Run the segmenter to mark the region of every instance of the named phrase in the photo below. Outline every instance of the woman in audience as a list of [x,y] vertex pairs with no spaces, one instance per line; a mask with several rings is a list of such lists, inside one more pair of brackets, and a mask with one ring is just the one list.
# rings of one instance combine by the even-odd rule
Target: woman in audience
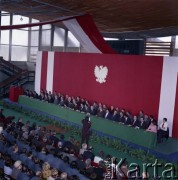
[[50,164],[47,162],[45,162],[42,167],[42,174],[43,178],[47,179],[47,178],[51,176]]

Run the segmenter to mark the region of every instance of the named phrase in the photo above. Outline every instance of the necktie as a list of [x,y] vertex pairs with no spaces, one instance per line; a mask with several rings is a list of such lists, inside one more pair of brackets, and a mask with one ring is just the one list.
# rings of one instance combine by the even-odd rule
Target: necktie
[[164,122],[162,125],[162,128],[164,128]]

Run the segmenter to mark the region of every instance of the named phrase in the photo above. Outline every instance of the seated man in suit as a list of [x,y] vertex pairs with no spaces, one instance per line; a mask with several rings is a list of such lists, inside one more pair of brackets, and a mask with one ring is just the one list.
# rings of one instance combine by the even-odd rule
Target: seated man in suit
[[110,120],[112,119],[112,116],[109,110],[107,108],[106,110],[105,117],[103,118]]
[[124,114],[125,121],[124,122],[125,125],[130,125],[131,124],[131,120],[129,116],[128,118],[128,115]]
[[157,140],[159,144],[161,141],[161,137],[167,133],[168,127],[167,118],[163,118],[163,122],[159,125],[157,133]]
[[97,113],[96,109],[92,106],[91,107],[90,105],[89,112],[91,115],[96,115]]
[[135,117],[134,115],[133,120],[131,123],[131,126],[135,128],[138,128],[139,124],[139,121],[136,115]]
[[112,117],[112,120],[118,122],[119,121],[119,117],[120,117],[118,112],[119,111],[115,110]]
[[144,119],[146,126],[147,129],[151,123],[151,121],[148,115],[146,114],[144,115]]
[[103,118],[104,118],[105,114],[105,112],[103,108],[101,107],[98,108],[97,116]]
[[138,127],[141,129],[146,129],[147,127],[146,123],[143,118],[144,117],[140,117],[140,121]]
[[125,124],[123,123],[125,122],[124,113],[122,111],[118,114],[120,115],[119,118],[119,123]]

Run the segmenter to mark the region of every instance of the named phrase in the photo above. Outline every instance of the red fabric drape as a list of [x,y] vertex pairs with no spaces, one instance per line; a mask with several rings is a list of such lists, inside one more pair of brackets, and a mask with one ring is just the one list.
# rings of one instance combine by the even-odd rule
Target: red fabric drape
[[101,35],[94,22],[91,15],[87,15],[83,16],[80,16],[76,18],[77,21],[80,25],[84,31],[88,36],[90,39],[94,44],[102,53],[111,54],[117,54],[117,52],[112,49],[106,42]]

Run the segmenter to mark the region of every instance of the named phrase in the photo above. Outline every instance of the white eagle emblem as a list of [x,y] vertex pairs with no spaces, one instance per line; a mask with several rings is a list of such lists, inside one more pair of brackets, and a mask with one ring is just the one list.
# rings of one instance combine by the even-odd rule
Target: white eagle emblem
[[105,66],[104,68],[103,65],[99,65],[101,66],[95,66],[94,72],[95,78],[96,76],[96,81],[100,83],[104,83],[107,81],[105,80],[108,74],[108,68]]

